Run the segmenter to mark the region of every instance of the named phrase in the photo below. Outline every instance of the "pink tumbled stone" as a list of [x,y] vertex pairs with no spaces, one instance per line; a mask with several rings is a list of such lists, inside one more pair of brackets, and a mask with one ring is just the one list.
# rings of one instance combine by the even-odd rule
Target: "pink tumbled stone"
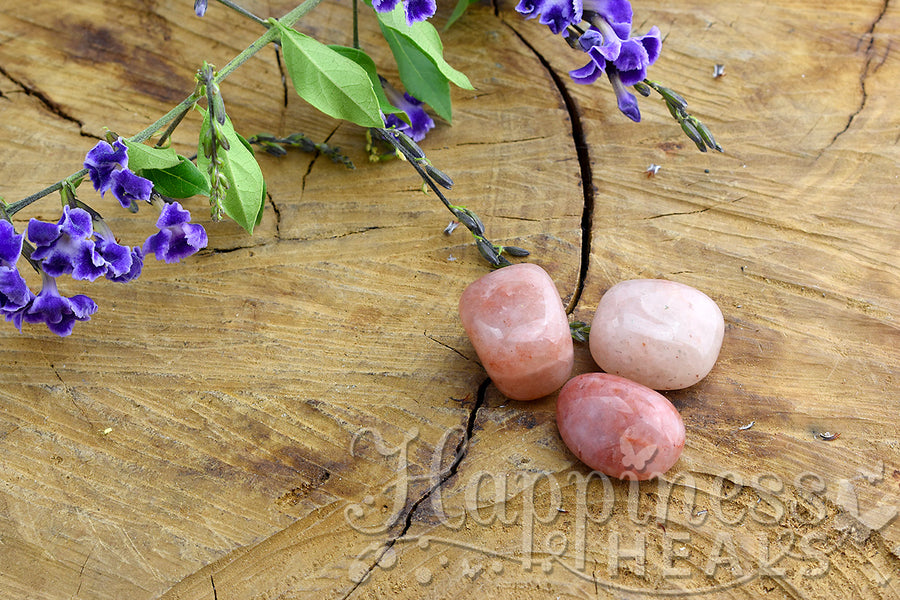
[[462,323],[486,371],[500,392],[513,400],[533,400],[547,395],[558,389],[568,379],[574,364],[573,344],[565,311],[553,281],[543,269],[534,264],[520,263],[493,271],[469,285],[460,297],[459,310]]
[[680,414],[668,400],[656,391],[627,379],[605,373],[587,373],[571,379],[560,391],[557,403],[557,425],[565,444],[579,459],[594,470],[621,479],[646,480],[662,474],[675,464],[682,452],[685,441],[685,428]]
[[589,341],[591,353],[596,363],[606,372],[622,376],[657,390],[681,389],[697,383],[709,373],[716,361],[723,341],[724,321],[720,308],[707,295],[692,287],[672,281],[652,279],[637,279],[622,282],[609,289],[601,299],[592,322]]

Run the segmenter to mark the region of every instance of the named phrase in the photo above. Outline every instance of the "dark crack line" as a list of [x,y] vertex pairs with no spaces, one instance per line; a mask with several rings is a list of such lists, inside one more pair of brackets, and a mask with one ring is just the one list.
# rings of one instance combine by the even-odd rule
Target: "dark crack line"
[[746,198],[746,195],[733,200],[718,203],[714,205],[691,211],[686,211],[666,213],[645,217],[644,220],[652,220],[666,217],[701,214],[717,208],[721,206],[738,202]]
[[506,24],[519,39],[536,57],[549,75],[563,100],[571,125],[571,132],[580,170],[584,200],[584,204],[581,221],[582,240],[579,272],[575,290],[566,308],[566,313],[571,315],[580,300],[584,287],[590,262],[592,239],[593,214],[595,203],[595,194],[589,150],[580,114],[574,99],[559,76],[552,68],[548,61],[514,28],[506,22]]
[[819,157],[833,145],[836,143],[837,139],[849,130],[854,120],[863,110],[867,102],[868,96],[866,88],[866,80],[870,72],[877,70],[886,59],[886,54],[878,64],[874,64],[875,52],[874,44],[875,40],[874,31],[877,27],[885,15],[890,4],[890,0],[884,0],[882,7],[880,12],[867,31],[860,39],[857,50],[864,39],[868,36],[868,44],[865,51],[866,58],[860,75],[859,82],[861,94],[860,104],[854,112],[849,115],[847,122],[842,130],[836,133],[832,139],[823,150],[819,153]]
[[213,592],[213,596],[214,600],[217,600],[217,592],[212,573],[210,576],[210,580]]
[[275,236],[276,240],[279,240],[281,236],[280,230],[282,217],[281,212],[271,193],[270,194],[267,189],[266,195],[268,201],[272,208],[275,218]]
[[276,61],[279,71],[283,88],[283,106],[287,109],[289,96],[286,74],[284,68],[279,48],[275,46]]
[[426,329],[423,333],[427,338],[454,352],[466,360],[470,360],[470,358],[466,356],[458,350],[447,344],[439,340],[428,334]]
[[84,132],[84,123],[76,118],[66,113],[60,105],[51,99],[43,92],[37,89],[32,88],[26,85],[21,81],[15,78],[4,68],[0,66],[0,73],[21,89],[26,95],[34,98],[40,102],[48,111],[62,119],[77,125],[79,129],[79,134],[84,137],[89,137],[93,139],[100,139],[95,136]]
[[455,476],[462,461],[466,457],[473,434],[478,412],[485,402],[487,388],[491,381],[488,377],[479,386],[475,402],[468,416],[465,433],[463,437],[457,445],[453,462],[438,482],[425,491],[423,495],[410,505],[409,509],[406,513],[402,530],[385,544],[381,551],[374,559],[365,572],[341,600],[346,600],[365,582],[369,579],[370,575],[382,558],[400,539],[404,537],[411,527],[413,516],[420,505],[430,499],[434,492]]

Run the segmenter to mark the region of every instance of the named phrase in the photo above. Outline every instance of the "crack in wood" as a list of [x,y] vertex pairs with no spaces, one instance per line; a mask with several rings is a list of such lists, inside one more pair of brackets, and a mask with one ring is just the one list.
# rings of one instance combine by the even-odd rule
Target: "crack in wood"
[[286,75],[283,64],[280,51],[277,45],[274,47],[276,58],[276,63],[278,67],[283,89],[283,107],[287,108],[288,104],[289,94],[287,83]]
[[443,487],[445,483],[455,476],[463,460],[467,456],[470,443],[474,435],[474,429],[478,412],[485,402],[487,388],[491,381],[488,377],[479,385],[475,402],[467,418],[465,433],[456,448],[454,460],[439,481],[426,490],[418,499],[411,504],[405,516],[402,530],[394,537],[388,541],[348,592],[340,600],[346,600],[367,580],[374,569],[386,554],[399,540],[403,538],[411,527],[413,517],[418,507],[431,498],[435,491]]
[[567,314],[572,314],[582,295],[590,263],[593,217],[595,200],[592,169],[586,136],[576,102],[569,92],[562,79],[553,69],[545,57],[533,46],[510,23],[504,23],[534,55],[544,68],[562,98],[571,126],[571,134],[581,175],[583,196],[584,200],[581,223],[581,241],[580,264],[575,289],[565,309]]
[[891,0],[884,0],[881,10],[866,32],[860,37],[857,50],[864,40],[868,37],[868,44],[865,51],[865,59],[859,81],[861,96],[860,102],[856,110],[850,114],[846,123],[842,130],[836,133],[832,139],[820,153],[817,158],[833,146],[840,137],[849,130],[854,120],[865,108],[868,98],[866,87],[866,80],[870,72],[874,73],[885,61],[890,50],[890,41],[881,61],[873,66],[875,55],[874,46],[875,40],[874,31],[885,16]]
[[422,334],[429,339],[454,352],[463,358],[468,361],[471,359],[455,348],[439,340],[428,334],[426,329]]
[[84,132],[84,123],[76,118],[65,112],[61,106],[39,89],[28,86],[24,82],[13,77],[4,67],[0,66],[0,75],[6,78],[18,87],[24,93],[28,96],[34,98],[39,101],[42,106],[51,113],[64,120],[72,123],[78,126],[80,135],[84,137],[88,137],[92,139],[101,139],[91,134]]

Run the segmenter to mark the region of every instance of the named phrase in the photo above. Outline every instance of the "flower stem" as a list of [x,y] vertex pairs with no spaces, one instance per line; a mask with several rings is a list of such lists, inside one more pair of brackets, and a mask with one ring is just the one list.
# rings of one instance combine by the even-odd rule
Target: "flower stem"
[[[279,32],[277,27],[270,27],[266,32],[227,64],[217,74],[214,80],[217,84],[224,80],[235,70],[270,43],[278,38]],[[145,141],[162,128],[174,120],[182,117],[201,97],[196,89],[192,94],[151,125],[127,140],[138,143]],[[40,199],[61,189],[66,180],[75,180],[88,174],[87,169],[83,169],[23,199],[6,206],[6,213],[10,216],[16,213]],[[290,27],[317,6],[323,0],[306,0],[284,15],[278,22],[286,27]]]
[[267,28],[270,26],[267,21],[259,17],[243,7],[229,0],[216,0],[220,3],[234,10],[244,16]]

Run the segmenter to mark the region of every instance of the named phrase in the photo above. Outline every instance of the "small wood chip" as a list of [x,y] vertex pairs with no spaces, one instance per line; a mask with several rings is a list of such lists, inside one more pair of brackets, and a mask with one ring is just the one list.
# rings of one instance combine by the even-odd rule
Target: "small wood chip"
[[743,426],[739,427],[739,430],[747,430],[751,428],[755,425],[755,421],[751,421],[751,422]]
[[839,433],[824,432],[818,434],[818,437],[824,441],[832,441],[840,437],[841,434]]

